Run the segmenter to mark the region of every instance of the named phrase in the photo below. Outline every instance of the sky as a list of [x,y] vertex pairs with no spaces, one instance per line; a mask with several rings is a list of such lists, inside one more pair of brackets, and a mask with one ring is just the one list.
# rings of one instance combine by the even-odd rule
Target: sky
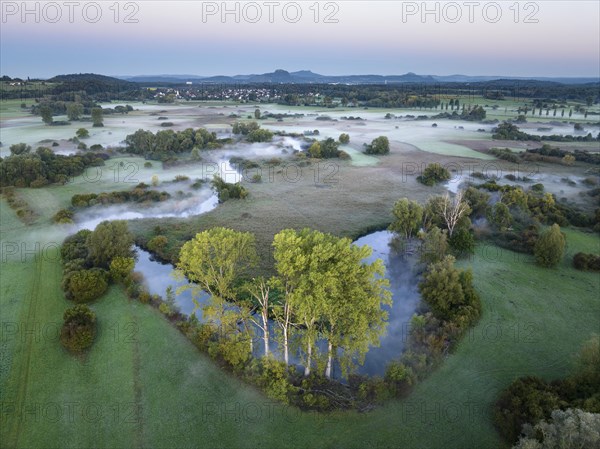
[[278,0],[225,2],[185,1],[33,1],[29,2],[1,0],[0,49],[0,75],[46,78],[65,73],[98,73],[115,76],[153,74],[231,75],[270,72],[276,69],[307,70],[327,75],[364,74],[402,74],[407,72],[441,75],[451,74],[572,77],[600,77],[600,1],[481,1],[431,2],[346,0],[342,1],[284,1]]

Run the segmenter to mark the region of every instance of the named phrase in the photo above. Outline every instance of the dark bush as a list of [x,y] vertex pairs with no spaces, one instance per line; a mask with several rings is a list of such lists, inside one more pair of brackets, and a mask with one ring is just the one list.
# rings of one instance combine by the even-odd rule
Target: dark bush
[[88,255],[88,251],[86,243],[88,236],[93,232],[89,230],[84,229],[66,238],[61,247],[61,254],[63,262],[67,262],[76,259],[87,259]]
[[573,258],[573,264],[576,269],[586,271],[600,271],[600,256],[593,254],[589,253],[585,253],[579,252]]
[[499,431],[509,442],[514,443],[521,433],[524,424],[533,424],[550,417],[553,410],[559,409],[565,404],[560,398],[555,388],[538,377],[525,377],[516,380],[505,390],[501,394],[494,407],[494,421]]
[[68,224],[73,223],[74,212],[68,209],[61,209],[52,217],[52,221],[59,224]]
[[78,303],[86,303],[94,300],[102,296],[108,287],[107,276],[107,272],[103,270],[94,268],[94,269],[74,271],[68,275],[68,279],[66,283],[66,297]]
[[61,329],[60,340],[62,345],[68,350],[74,353],[78,353],[83,351],[91,346],[94,340],[96,332],[96,315],[87,305],[80,304],[66,310],[63,316],[64,322]]
[[432,163],[427,166],[423,172],[423,174],[417,177],[418,181],[428,186],[432,186],[440,182],[446,181],[450,179],[450,174],[448,170],[439,163]]

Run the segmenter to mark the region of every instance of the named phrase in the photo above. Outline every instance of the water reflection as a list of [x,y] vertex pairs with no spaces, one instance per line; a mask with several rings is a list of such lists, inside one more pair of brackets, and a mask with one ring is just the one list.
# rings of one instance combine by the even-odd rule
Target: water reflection
[[[382,337],[380,346],[370,349],[366,356],[364,365],[357,370],[362,374],[377,375],[383,375],[388,362],[400,356],[404,347],[410,319],[419,306],[420,297],[417,287],[417,279],[412,258],[407,258],[393,253],[390,249],[390,244],[393,234],[386,231],[378,231],[356,240],[355,245],[369,245],[373,250],[372,256],[366,261],[371,262],[377,258],[381,258],[386,265],[386,275],[390,280],[390,290],[392,294],[393,304],[388,309],[389,315],[387,333]],[[148,252],[138,248],[138,257],[135,270],[143,273],[148,290],[152,294],[157,294],[165,297],[165,292],[169,284],[175,290],[181,286],[189,283],[185,280],[178,281],[172,275],[174,266],[153,260]],[[190,315],[194,309],[191,291],[187,290],[176,296],[176,302],[183,314]],[[260,356],[263,350],[261,330],[256,329],[255,346],[255,355]],[[210,297],[205,293],[197,299],[202,306]],[[273,340],[270,344],[272,352],[277,355],[278,351],[277,343]],[[196,310],[196,315],[201,321],[202,317],[201,310]],[[291,363],[300,363],[299,359],[291,357]],[[271,322],[271,335],[274,336],[275,326]]]

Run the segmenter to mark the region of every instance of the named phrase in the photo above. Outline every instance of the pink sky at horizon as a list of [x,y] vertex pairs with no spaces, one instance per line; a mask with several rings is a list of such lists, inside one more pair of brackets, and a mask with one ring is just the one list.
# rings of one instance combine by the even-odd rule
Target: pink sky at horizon
[[[221,8],[221,2],[159,1],[129,2],[139,7],[133,17],[139,23],[123,23],[127,12],[134,12],[134,6],[125,7],[128,2],[98,2],[103,17],[96,23],[87,22],[80,8],[93,2],[82,1],[75,11],[73,24],[68,22],[68,10],[61,1],[56,2],[63,16],[57,23],[49,23],[57,10],[50,2],[25,2],[29,9],[39,8],[39,24],[34,13],[21,17],[21,2],[2,2],[2,25],[0,31],[0,72],[11,76],[52,76],[59,73],[86,72],[120,75],[180,73],[203,75],[261,73],[283,68],[290,71],[308,69],[324,74],[401,74],[410,71],[422,74],[446,74],[595,77],[600,75],[600,1],[476,2],[472,24],[468,19],[468,2],[426,2],[427,9],[439,8],[438,24],[434,13],[421,17],[422,2],[346,1],[332,2],[295,2],[280,1],[274,10],[274,23],[268,22],[269,5],[264,2],[238,2],[240,23],[232,13],[222,19],[219,13],[202,17],[212,7]],[[299,9],[303,16],[296,24],[286,20],[282,12],[285,5],[292,14]],[[247,19],[252,18],[258,7],[263,16],[258,23],[249,23]],[[339,23],[323,23],[328,12]],[[503,15],[495,24],[490,20],[498,10]],[[119,7],[119,23],[114,23],[115,5]],[[319,23],[314,23],[315,5],[319,8]],[[457,12],[462,12],[461,18],[451,23]],[[527,14],[538,23],[526,23]],[[227,2],[232,10],[237,2]]]

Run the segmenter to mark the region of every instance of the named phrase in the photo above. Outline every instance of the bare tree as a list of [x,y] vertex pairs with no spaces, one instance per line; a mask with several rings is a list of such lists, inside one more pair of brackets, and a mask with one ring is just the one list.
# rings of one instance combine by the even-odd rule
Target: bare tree
[[447,192],[443,198],[440,211],[448,229],[449,237],[452,237],[454,229],[460,220],[470,209],[467,203],[463,199],[464,193],[461,189],[451,200]]

